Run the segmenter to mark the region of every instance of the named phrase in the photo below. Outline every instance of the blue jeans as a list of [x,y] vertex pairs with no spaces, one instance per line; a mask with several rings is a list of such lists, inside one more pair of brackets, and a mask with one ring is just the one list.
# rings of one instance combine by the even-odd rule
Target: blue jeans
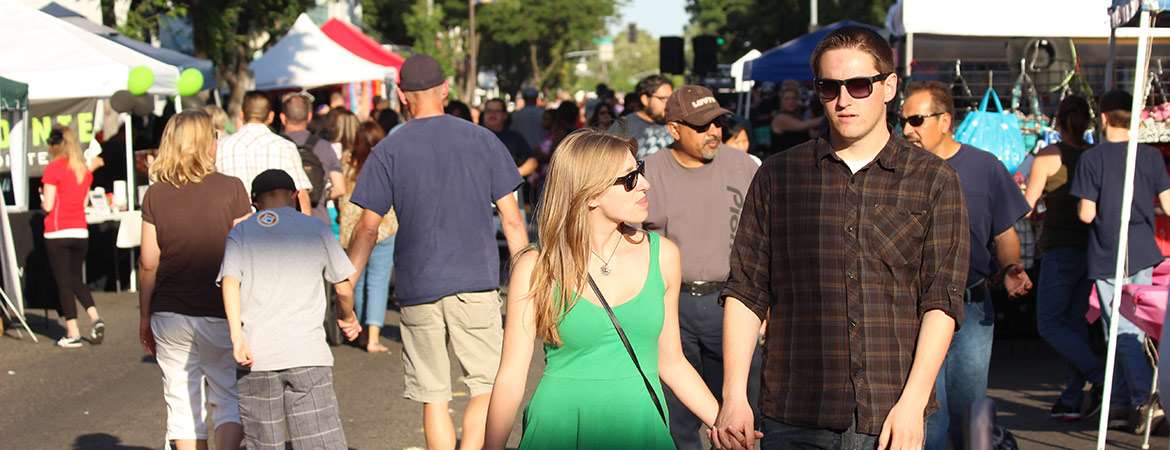
[[375,325],[380,327],[384,325],[387,308],[393,263],[395,236],[391,236],[375,246],[370,256],[365,270],[359,279],[355,288],[355,314],[364,325]]
[[758,447],[762,450],[816,449],[821,450],[872,450],[876,448],[878,436],[864,434],[856,432],[856,415],[854,421],[848,429],[842,432],[825,429],[804,428],[783,423],[765,417],[762,421],[762,431],[764,435]]
[[927,418],[925,448],[929,450],[946,450],[948,439],[957,448],[962,448],[962,426],[974,402],[986,396],[988,381],[988,373],[994,333],[994,313],[992,300],[986,288],[977,291],[967,290],[964,321],[953,337],[942,366],[936,379],[935,392],[939,410]]
[[1083,389],[1086,381],[1100,386],[1104,378],[1104,363],[1090,347],[1088,324],[1085,319],[1092,282],[1087,276],[1087,264],[1086,249],[1079,247],[1060,247],[1047,250],[1041,262],[1037,293],[1037,328],[1040,336],[1054,348],[1069,365],[1066,385],[1058,401],[1063,405],[1076,408],[1083,404]]
[[[1110,405],[1133,408],[1141,405],[1148,399],[1153,378],[1152,366],[1147,358],[1144,345],[1145,335],[1143,331],[1123,316],[1118,324],[1117,347],[1113,392]],[[1106,338],[1108,339],[1111,308],[1111,304],[1115,297],[1116,290],[1112,279],[1100,279],[1095,281],[1101,308],[1101,322],[1105,327]],[[1153,267],[1142,270],[1124,280],[1124,284],[1151,285]]]

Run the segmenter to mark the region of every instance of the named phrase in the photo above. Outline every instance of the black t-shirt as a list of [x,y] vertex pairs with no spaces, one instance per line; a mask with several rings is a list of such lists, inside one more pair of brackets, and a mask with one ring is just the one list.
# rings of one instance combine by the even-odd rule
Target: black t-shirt
[[[1127,142],[1104,142],[1083,153],[1072,181],[1071,195],[1096,202],[1097,212],[1089,235],[1088,254],[1088,276],[1093,279],[1111,278],[1114,274],[1119,237],[1127,147]],[[1159,151],[1153,147],[1138,144],[1128,242],[1128,276],[1158,264],[1163,260],[1154,238],[1155,202],[1158,194],[1170,188],[1170,182],[1165,163]]]
[[505,146],[512,157],[517,167],[521,165],[528,159],[534,157],[532,149],[522,135],[512,130],[506,130],[495,134]]

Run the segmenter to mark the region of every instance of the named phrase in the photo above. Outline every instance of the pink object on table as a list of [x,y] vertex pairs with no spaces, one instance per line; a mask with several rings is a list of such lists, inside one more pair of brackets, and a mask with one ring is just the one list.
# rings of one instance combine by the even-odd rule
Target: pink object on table
[[[1170,286],[1170,258],[1155,266],[1152,277],[1152,286]],[[1092,323],[1096,321],[1100,316],[1100,305],[1095,284],[1094,282],[1089,299],[1089,307],[1085,316],[1087,322]],[[1163,292],[1161,299],[1163,313],[1165,309],[1166,300],[1166,296]],[[1162,319],[1158,319],[1159,331]],[[1147,286],[1133,285],[1133,287],[1149,287]],[[1127,284],[1126,289],[1132,287]],[[1124,302],[1122,306],[1124,309]]]
[[1166,312],[1168,291],[1166,286],[1140,285],[1128,285],[1123,289],[1120,313],[1148,335],[1156,339],[1160,338]]

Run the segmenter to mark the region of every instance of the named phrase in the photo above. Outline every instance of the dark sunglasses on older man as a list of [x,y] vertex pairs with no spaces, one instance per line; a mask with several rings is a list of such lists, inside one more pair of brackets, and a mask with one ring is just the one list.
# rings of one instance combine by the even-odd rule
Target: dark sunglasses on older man
[[852,98],[857,99],[863,99],[869,97],[873,92],[873,84],[887,79],[892,73],[883,73],[870,77],[861,77],[842,80],[822,78],[818,78],[814,80],[815,88],[819,97],[824,101],[832,101],[838,97],[842,86],[844,86]]
[[637,185],[639,176],[644,174],[644,161],[638,161],[635,169],[626,175],[616,179],[613,185],[622,185],[627,192],[633,191]]
[[906,124],[912,127],[917,127],[922,126],[927,118],[936,117],[946,113],[944,112],[937,112],[939,113],[927,114],[926,115],[920,114],[914,115],[902,118]]

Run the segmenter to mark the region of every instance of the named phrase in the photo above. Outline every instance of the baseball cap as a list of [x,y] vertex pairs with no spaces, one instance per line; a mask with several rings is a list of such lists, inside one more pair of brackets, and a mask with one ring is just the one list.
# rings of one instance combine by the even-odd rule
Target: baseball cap
[[297,190],[294,181],[288,173],[282,170],[276,169],[269,169],[260,173],[252,180],[251,193],[253,200],[268,192],[279,189],[284,189],[295,192]]
[[711,91],[705,87],[696,85],[684,85],[675,90],[666,102],[665,113],[667,122],[682,122],[696,126],[706,125],[718,117],[732,114],[727,110],[721,107],[714,97]]
[[1101,97],[1099,107],[1102,113],[1113,111],[1130,111],[1132,106],[1133,96],[1126,91],[1115,89],[1106,93]]
[[412,56],[406,59],[401,68],[399,85],[402,90],[408,92],[425,90],[441,84],[445,79],[441,66],[435,59],[428,55],[419,53]]

